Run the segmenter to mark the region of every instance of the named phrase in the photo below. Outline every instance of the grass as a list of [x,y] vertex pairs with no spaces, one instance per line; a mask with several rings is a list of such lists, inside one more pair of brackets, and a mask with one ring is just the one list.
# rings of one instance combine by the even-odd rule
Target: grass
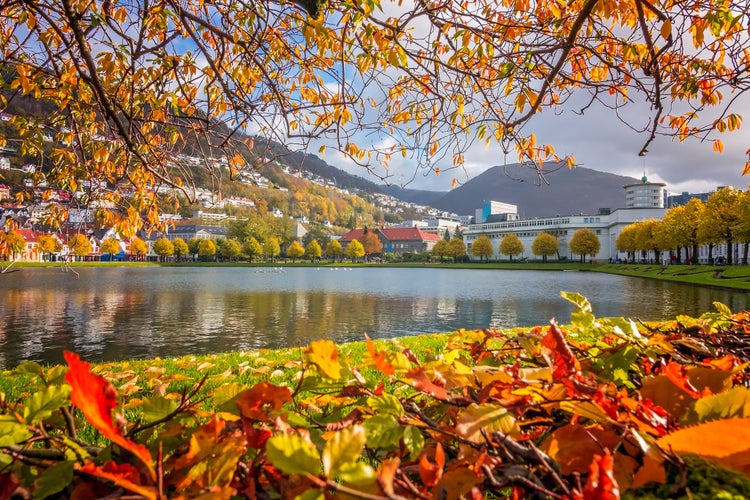
[[666,266],[657,264],[602,264],[592,267],[592,271],[662,280],[703,286],[716,287],[739,290],[750,290],[750,266],[717,266],[695,265],[670,265]]

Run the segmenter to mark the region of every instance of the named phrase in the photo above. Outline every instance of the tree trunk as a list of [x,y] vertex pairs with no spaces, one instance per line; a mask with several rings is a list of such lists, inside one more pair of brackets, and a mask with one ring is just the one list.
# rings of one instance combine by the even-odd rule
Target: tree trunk
[[733,262],[733,242],[731,238],[727,238],[727,264],[732,266]]

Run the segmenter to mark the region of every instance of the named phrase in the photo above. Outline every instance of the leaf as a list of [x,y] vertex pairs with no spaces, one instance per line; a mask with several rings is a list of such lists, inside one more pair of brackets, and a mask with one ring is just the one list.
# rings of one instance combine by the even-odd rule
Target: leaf
[[282,434],[269,439],[266,444],[266,452],[272,465],[283,472],[290,474],[306,474],[317,475],[320,471],[320,456],[318,451],[313,444],[296,435]]
[[340,468],[348,464],[355,464],[359,459],[366,442],[365,428],[361,425],[354,425],[354,426],[344,429],[335,433],[326,443],[322,454],[323,468],[325,474],[330,477],[336,476]]
[[553,378],[557,380],[568,377],[571,375],[580,371],[580,366],[575,356],[566,342],[563,332],[559,328],[554,320],[552,320],[548,332],[542,340],[542,354],[550,366],[553,370]]
[[750,389],[744,387],[738,386],[720,394],[710,396],[702,398],[696,401],[685,415],[681,423],[687,426],[693,425],[714,420],[734,418],[750,418]]
[[341,364],[338,360],[338,350],[335,344],[329,340],[318,340],[310,343],[309,347],[305,352],[305,359],[309,362],[317,366],[323,376],[335,380],[341,379],[341,372],[342,368]]
[[292,401],[292,391],[287,387],[282,387],[266,382],[261,382],[237,396],[236,403],[243,417],[258,420],[271,420],[270,412],[277,411],[282,408],[283,404]]
[[750,418],[731,418],[729,419],[715,420],[679,430],[657,440],[657,444],[664,449],[680,454],[692,453],[743,473],[750,476]]
[[411,460],[416,460],[423,449],[425,441],[424,437],[420,429],[415,426],[409,425],[403,429],[403,438],[404,445],[409,452]]
[[388,394],[383,394],[379,396],[372,396],[367,399],[367,405],[378,414],[387,414],[392,415],[398,418],[402,417],[404,414],[404,409],[399,399],[392,395]]
[[368,448],[387,448],[397,446],[403,434],[403,430],[396,418],[391,415],[376,415],[364,421]]
[[495,404],[471,404],[462,412],[458,419],[455,429],[456,433],[468,440],[479,443],[486,440],[482,433],[490,434],[495,431],[501,431],[502,433],[511,437],[518,437],[519,431],[515,417],[502,406]]
[[445,463],[445,455],[441,445],[438,441],[434,454],[435,462],[431,462],[428,458],[427,453],[423,453],[419,462],[419,475],[426,487],[430,488],[436,486],[442,476]]
[[376,353],[374,343],[371,341],[369,336],[365,334],[366,341],[366,345],[368,352],[376,367],[387,376],[391,376],[395,374],[395,369],[393,365],[386,360],[386,353],[384,352]]
[[33,492],[33,499],[44,499],[52,496],[66,488],[73,481],[74,473],[74,461],[66,461],[55,465],[43,471],[35,481]]
[[441,492],[441,498],[445,498],[449,500],[457,500],[467,498],[467,494],[471,492],[472,488],[483,481],[471,467],[467,464],[462,464],[457,467],[449,467],[441,477],[436,486],[436,490]]
[[61,407],[68,404],[70,400],[71,387],[65,385],[53,385],[33,394],[25,403],[24,410],[24,421],[28,424],[32,425],[48,418]]
[[369,465],[361,461],[355,462],[348,462],[341,465],[338,469],[337,476],[339,480],[347,484],[362,485],[362,486],[372,484],[376,477],[376,471]]
[[140,407],[143,413],[143,420],[148,423],[157,421],[167,416],[177,409],[178,404],[176,401],[159,396],[158,396],[144,400]]
[[415,368],[406,373],[407,378],[411,379],[411,383],[414,388],[435,398],[442,401],[449,401],[449,394],[445,388],[434,383],[428,378],[424,369],[422,366]]
[[607,448],[604,455],[596,455],[591,463],[588,480],[583,489],[583,495],[586,500],[619,500],[620,496],[619,486],[614,478],[613,471],[613,457]]
[[21,443],[32,437],[33,434],[29,431],[26,425],[21,423],[12,415],[0,415],[0,447],[5,447]]
[[141,485],[139,480],[140,475],[137,469],[128,464],[118,464],[112,461],[108,461],[100,467],[89,460],[82,466],[76,464],[75,469],[80,472],[108,480],[125,489],[140,495],[149,500],[155,500],[158,496],[156,488]]
[[671,20],[668,18],[666,19],[665,19],[662,25],[660,32],[661,37],[665,39],[665,40],[669,38],[671,36],[672,26]]
[[117,393],[113,386],[102,377],[91,373],[89,363],[81,361],[78,355],[65,350],[64,357],[69,366],[65,379],[71,387],[70,401],[82,411],[87,420],[107,438],[124,449],[129,451],[139,458],[148,468],[152,478],[155,478],[155,472],[153,468],[153,460],[149,451],[146,447],[129,440],[120,433],[119,429],[114,426],[111,413],[117,403]]
[[21,363],[12,370],[13,373],[24,374],[41,375],[43,371],[42,366],[38,363],[31,361]]

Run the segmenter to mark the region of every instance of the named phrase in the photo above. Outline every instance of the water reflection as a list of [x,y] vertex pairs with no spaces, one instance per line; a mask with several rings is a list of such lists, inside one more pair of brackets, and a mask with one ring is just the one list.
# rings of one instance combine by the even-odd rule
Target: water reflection
[[312,339],[325,338],[338,342],[362,340],[365,334],[379,338],[470,328],[525,326],[547,323],[552,316],[565,323],[574,307],[559,297],[560,290],[579,291],[591,300],[596,316],[625,316],[645,320],[670,319],[681,313],[695,315],[711,309],[712,301],[722,301],[734,310],[747,309],[747,294],[593,273],[571,272],[496,271],[424,269],[289,269],[282,273],[264,273],[252,268],[112,268],[81,268],[79,278],[56,269],[24,269],[0,278],[0,366],[8,368],[27,360],[61,363],[63,350],[72,350],[93,361],[232,351],[307,345]]

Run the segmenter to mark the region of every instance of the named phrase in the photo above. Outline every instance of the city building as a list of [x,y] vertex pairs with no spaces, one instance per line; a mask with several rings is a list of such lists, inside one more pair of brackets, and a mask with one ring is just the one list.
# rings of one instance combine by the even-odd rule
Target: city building
[[[404,253],[409,252],[418,253],[431,251],[437,242],[442,240],[441,236],[437,234],[424,231],[418,228],[376,228],[372,230],[378,237],[382,244],[382,253]],[[338,240],[344,249],[351,241],[362,238],[364,234],[364,229],[355,229],[350,231]]]
[[516,205],[490,200],[484,200],[481,208],[476,210],[474,219],[476,224],[487,222],[488,217],[492,215],[506,215],[506,220],[512,220],[517,217],[518,210]]
[[662,183],[648,182],[647,176],[643,175],[640,183],[629,184],[624,186],[626,198],[626,203],[625,208],[664,208],[666,205],[666,184]]

